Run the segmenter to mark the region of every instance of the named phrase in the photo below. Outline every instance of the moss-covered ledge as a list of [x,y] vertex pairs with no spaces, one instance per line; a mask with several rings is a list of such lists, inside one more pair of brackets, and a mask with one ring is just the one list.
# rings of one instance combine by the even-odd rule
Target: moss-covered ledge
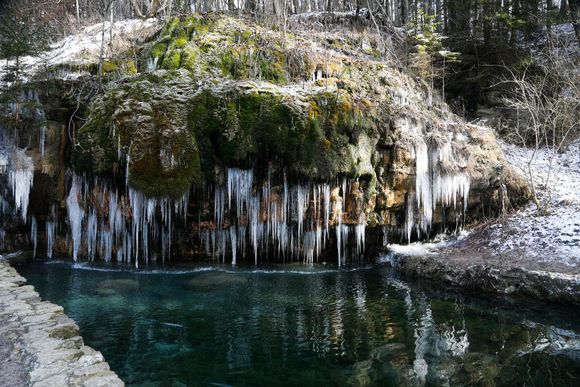
[[185,71],[175,71],[140,76],[118,85],[98,97],[92,102],[88,121],[79,131],[73,155],[73,163],[78,170],[111,177],[124,177],[127,172],[130,185],[150,196],[166,196],[178,198],[188,191],[193,182],[200,181],[199,149],[196,141],[188,129],[185,114],[188,99],[193,93],[193,81]]
[[31,285],[26,285],[26,280],[17,273],[6,260],[0,257],[0,323],[0,335],[11,342],[14,351],[18,352],[26,360],[21,363],[26,366],[28,373],[26,380],[12,380],[19,385],[44,386],[124,386],[124,384],[110,368],[101,353],[85,345],[75,322],[65,315],[62,307],[42,300]]

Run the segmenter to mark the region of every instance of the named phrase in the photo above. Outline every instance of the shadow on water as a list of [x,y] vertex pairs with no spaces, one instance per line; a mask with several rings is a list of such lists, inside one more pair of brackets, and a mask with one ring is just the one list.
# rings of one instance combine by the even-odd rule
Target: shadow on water
[[204,266],[173,266],[136,269],[110,264],[81,264],[52,261],[24,264],[17,268],[36,288],[43,298],[64,306],[66,311],[79,325],[86,342],[103,353],[114,370],[129,384],[235,386],[258,385],[369,385],[552,385],[557,386],[578,385],[580,374],[580,310],[515,300],[478,297],[430,285],[410,284],[398,278],[385,266],[354,266],[344,269],[322,266],[309,267],[294,265],[260,267]]

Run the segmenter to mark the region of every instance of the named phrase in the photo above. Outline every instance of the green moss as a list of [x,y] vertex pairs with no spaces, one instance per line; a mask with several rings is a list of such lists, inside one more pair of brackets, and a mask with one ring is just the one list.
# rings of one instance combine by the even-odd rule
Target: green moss
[[254,32],[250,30],[240,30],[236,29],[233,33],[233,42],[237,44],[245,44],[252,41],[252,38],[254,34]]
[[173,69],[177,69],[180,67],[181,57],[181,51],[175,50],[168,50],[163,60],[162,64],[162,68],[170,70]]
[[160,43],[155,44],[151,50],[149,55],[153,58],[162,58],[164,55],[167,49],[167,43],[162,42],[158,42]]
[[173,33],[179,25],[180,21],[178,17],[174,17],[168,22],[166,24],[162,32],[161,36],[165,38],[171,37]]
[[124,66],[125,71],[127,74],[134,75],[138,73],[138,70],[135,61],[131,60],[130,60],[126,62]]
[[206,90],[192,101],[189,123],[200,144],[202,163],[202,169],[211,172],[215,164],[231,166],[247,167],[253,160],[260,159],[270,160],[275,158],[286,165],[290,174],[301,178],[320,179],[333,179],[339,174],[351,174],[354,170],[354,162],[348,149],[349,137],[326,125],[318,114],[324,114],[326,108],[313,100],[310,109],[304,109],[303,105],[297,105],[276,94],[265,92],[242,93],[234,91],[224,94],[216,95]]
[[245,79],[249,78],[249,68],[248,64],[249,60],[247,49],[241,46],[230,46],[223,51],[221,57],[221,68],[224,75],[229,75],[236,79]]
[[173,41],[173,47],[177,48],[181,48],[185,47],[188,41],[187,37],[183,36],[180,36]]
[[111,61],[104,61],[102,65],[103,74],[104,73],[109,73],[114,72],[119,70],[119,66],[115,63]]
[[190,71],[193,71],[198,68],[197,60],[199,56],[199,50],[194,44],[190,43],[184,48],[182,53],[181,60],[181,67],[186,69]]
[[205,17],[198,14],[194,14],[187,17],[184,22],[183,25],[189,36],[194,35],[198,36],[206,34],[213,28],[214,24],[214,20],[209,16]]
[[279,50],[265,50],[262,55],[259,56],[259,62],[260,74],[262,78],[270,81],[274,83],[285,83],[287,80],[285,65],[285,56],[283,52]]
[[[167,90],[163,85],[166,79],[175,80],[176,74],[166,73],[166,78],[153,76],[155,83],[150,82],[146,76],[138,77],[107,92],[93,101],[87,123],[80,129],[76,139],[79,145],[74,148],[72,157],[73,165],[77,170],[105,176],[122,176],[126,171],[125,156],[129,156],[128,176],[131,186],[143,192],[148,196],[160,196],[178,198],[188,191],[193,181],[199,184],[201,175],[198,145],[195,138],[190,131],[186,130],[184,99],[174,98],[167,104]],[[125,155],[119,160],[118,151]]]

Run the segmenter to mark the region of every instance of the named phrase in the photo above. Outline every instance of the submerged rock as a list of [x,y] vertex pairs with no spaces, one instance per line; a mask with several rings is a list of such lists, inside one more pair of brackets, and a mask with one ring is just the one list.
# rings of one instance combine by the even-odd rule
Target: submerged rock
[[113,280],[108,280],[104,281],[98,285],[96,290],[98,294],[106,296],[113,295],[127,295],[136,292],[139,288],[139,284],[137,280],[131,279],[117,279]]

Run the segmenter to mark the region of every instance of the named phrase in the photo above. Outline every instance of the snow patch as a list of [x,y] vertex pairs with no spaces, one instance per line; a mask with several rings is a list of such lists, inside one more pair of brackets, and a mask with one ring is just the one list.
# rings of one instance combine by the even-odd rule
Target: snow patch
[[[529,248],[530,252],[539,262],[562,264],[571,268],[577,268],[580,264],[580,201],[577,196],[580,191],[580,140],[568,146],[564,153],[557,153],[550,149],[543,148],[538,150],[530,167],[540,201],[549,203],[547,216],[538,216],[535,205],[530,203],[507,217],[503,224],[490,225],[491,235],[489,246],[500,252],[507,252],[522,248]],[[524,176],[528,177],[528,163],[535,151],[511,145],[503,144],[506,157],[509,163]]]

